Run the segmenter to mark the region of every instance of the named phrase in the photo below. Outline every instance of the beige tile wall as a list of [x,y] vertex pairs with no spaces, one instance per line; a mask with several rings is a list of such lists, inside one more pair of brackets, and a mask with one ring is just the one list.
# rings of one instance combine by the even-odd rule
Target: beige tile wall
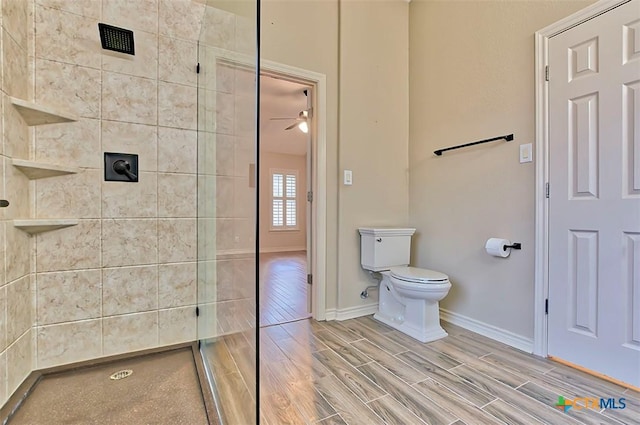
[[[205,6],[198,0],[2,0],[0,85],[2,89],[0,132],[0,199],[11,199],[11,206],[0,211],[0,404],[4,403],[31,370],[196,339],[197,266],[197,230],[206,222],[202,255],[211,279],[201,293],[219,315],[208,317],[216,334],[241,330],[254,325],[254,260],[248,253],[253,249],[253,208],[249,208],[255,191],[248,184],[249,163],[253,163],[253,115],[239,109],[250,107],[255,83],[251,75],[217,66],[209,73],[210,89],[204,103],[209,117],[202,151],[198,153],[197,116],[197,42]],[[206,9],[210,24],[204,36],[212,47],[251,52],[253,32],[238,38],[237,27],[248,27],[230,14]],[[29,130],[6,96],[11,95],[66,110],[82,118],[77,122],[42,126]],[[139,154],[139,184],[103,182],[103,151]],[[135,30],[136,56],[130,56],[102,50],[97,28],[98,21]],[[13,157],[80,167],[81,173],[30,181],[9,162]],[[31,236],[13,227],[9,219],[34,218],[79,218],[79,225]],[[203,188],[204,208],[209,214],[197,223],[197,182]],[[214,199],[216,179],[228,179],[224,199]],[[197,176],[198,164],[209,170]]]
[[[198,219],[199,299],[204,304],[199,322],[200,337],[210,337],[244,331],[255,326],[255,187],[251,187],[249,176],[250,165],[256,163],[254,146],[255,124],[255,72],[251,69],[254,31],[244,22],[250,20],[208,7],[205,16],[200,53],[202,68],[200,76],[202,82],[198,94],[200,112],[198,148],[199,174]],[[238,33],[238,26],[249,30]],[[209,197],[214,192],[215,198]]]
[[20,384],[34,367],[34,335],[32,331],[35,319],[34,279],[32,258],[34,245],[33,238],[12,226],[12,219],[29,218],[33,207],[29,194],[31,185],[27,177],[10,164],[13,158],[28,159],[30,150],[29,130],[19,114],[10,103],[9,96],[29,100],[32,93],[29,76],[29,58],[33,51],[28,23],[33,11],[30,2],[18,0],[0,0],[1,23],[0,30],[0,80],[1,94],[0,109],[2,118],[0,123],[0,199],[10,200],[10,207],[0,209],[0,406]]
[[[34,155],[37,160],[68,163],[82,168],[77,175],[38,180],[35,184],[35,217],[75,217],[81,219],[78,226],[41,234],[35,238],[36,343],[36,369],[104,356],[193,340],[196,335],[196,261],[197,76],[195,72],[199,26],[204,10],[203,4],[186,0],[155,0],[135,1],[113,0],[35,0],[35,101],[61,106],[83,118],[75,123],[44,126],[35,130]],[[139,183],[105,182],[103,175],[103,151],[139,154]],[[130,56],[101,49],[97,25],[99,21],[134,31],[136,56]]]

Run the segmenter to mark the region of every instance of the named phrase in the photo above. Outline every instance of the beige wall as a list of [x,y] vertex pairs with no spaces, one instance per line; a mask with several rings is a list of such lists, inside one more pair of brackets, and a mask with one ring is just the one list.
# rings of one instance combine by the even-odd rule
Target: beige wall
[[29,56],[33,54],[29,22],[31,2],[18,0],[1,0],[2,21],[0,37],[1,41],[2,71],[1,75],[2,117],[0,124],[1,141],[0,146],[0,199],[9,200],[10,206],[0,210],[0,406],[8,397],[31,371],[34,363],[34,343],[32,327],[34,322],[34,281],[32,257],[34,244],[29,235],[13,226],[12,219],[29,218],[33,207],[29,195],[32,184],[27,177],[10,164],[12,158],[29,158],[29,130],[24,121],[10,103],[7,96],[30,99],[34,90],[30,82]]
[[[591,1],[414,1],[410,4],[410,224],[418,229],[413,245],[413,265],[442,271],[450,276],[453,286],[449,295],[440,305],[447,310],[528,338],[533,337],[534,239],[534,163],[518,164],[519,145],[534,142],[534,32],[588,5]],[[508,259],[490,257],[483,251],[487,237],[506,237],[523,244],[522,251],[514,251]],[[432,153],[435,149],[510,133],[515,133],[515,140],[507,144],[503,141],[445,153],[439,158]]]
[[[377,302],[376,295],[365,301],[358,296],[365,287],[374,283],[362,269],[360,263],[360,238],[357,228],[364,226],[406,226],[408,219],[408,128],[409,121],[408,76],[408,3],[403,0],[387,1],[342,1],[340,11],[340,77],[339,180],[338,311]],[[353,171],[353,186],[342,186],[342,172],[345,168]]]
[[[269,252],[306,250],[306,163],[306,156],[285,154],[270,152],[262,152],[260,156],[260,223],[260,252]],[[291,170],[297,171],[297,195],[299,199],[297,213],[298,230],[274,231],[270,229],[271,217],[271,178],[270,169]]]
[[[370,282],[360,267],[358,227],[362,225],[405,225],[408,217],[407,169],[408,129],[408,4],[401,0],[379,1],[283,1],[267,0],[262,2],[262,58],[325,74],[327,79],[327,309],[345,309],[373,303],[374,299],[362,301],[358,295]],[[342,171],[345,167],[354,171],[354,184],[350,187],[342,186]]]
[[327,79],[327,145],[326,149],[327,163],[327,230],[326,234],[327,242],[327,291],[326,296],[327,308],[336,308],[338,270],[337,266],[338,226],[338,74],[338,39],[339,5],[338,0],[315,0],[309,1],[283,0],[263,0],[261,8],[262,15],[261,58],[294,66],[326,75]]

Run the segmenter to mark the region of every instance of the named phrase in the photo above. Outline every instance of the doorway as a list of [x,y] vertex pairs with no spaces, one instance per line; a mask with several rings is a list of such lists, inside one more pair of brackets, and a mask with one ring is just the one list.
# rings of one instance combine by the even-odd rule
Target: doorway
[[[539,88],[538,120],[539,128],[538,195],[544,194],[543,201],[538,203],[537,237],[543,251],[538,250],[536,344],[538,353],[591,371],[627,385],[640,387],[640,155],[640,121],[638,113],[640,106],[640,0],[616,3],[602,2],[538,33],[538,64],[544,67]],[[546,317],[540,317],[541,300],[545,305]],[[540,343],[546,332],[547,347]]]
[[260,230],[259,234],[260,246],[259,266],[260,270],[260,326],[268,326],[307,318],[311,316],[310,303],[312,295],[307,277],[311,275],[310,260],[312,254],[310,212],[312,206],[310,200],[312,167],[311,155],[312,149],[313,87],[302,82],[288,80],[286,76],[261,75],[260,110],[260,127],[261,141],[259,149],[260,161],[260,191],[259,202]]
[[[326,297],[327,255],[326,251],[327,229],[327,133],[327,84],[326,75],[304,69],[266,60],[262,60],[260,64],[260,76],[268,76],[292,82],[311,87],[310,104],[313,110],[309,134],[311,135],[308,159],[312,164],[307,168],[312,200],[307,209],[308,236],[307,241],[307,266],[310,271],[308,299],[308,310],[313,318],[320,321],[326,319]],[[263,115],[261,119],[268,118]]]

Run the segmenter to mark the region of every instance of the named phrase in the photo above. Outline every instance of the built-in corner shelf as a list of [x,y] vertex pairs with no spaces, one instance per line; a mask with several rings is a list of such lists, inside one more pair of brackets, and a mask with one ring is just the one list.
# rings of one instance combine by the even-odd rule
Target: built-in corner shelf
[[14,158],[12,161],[12,165],[17,168],[31,180],[40,179],[69,174],[75,174],[79,172],[79,168],[42,163]]
[[79,118],[69,113],[53,108],[41,105],[21,99],[10,97],[11,102],[13,105],[23,117],[28,126],[33,126],[69,122],[78,121]]
[[41,233],[77,225],[80,221],[76,219],[24,219],[22,220],[13,220],[14,227],[18,228],[30,234]]

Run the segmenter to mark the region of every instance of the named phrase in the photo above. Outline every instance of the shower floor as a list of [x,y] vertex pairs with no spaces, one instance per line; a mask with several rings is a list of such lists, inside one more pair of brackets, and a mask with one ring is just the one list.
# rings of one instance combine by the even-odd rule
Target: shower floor
[[[10,425],[98,424],[103,425],[116,424],[120,425],[153,424],[191,425],[209,424],[191,347],[165,352],[152,354],[85,368],[44,376],[10,421]],[[110,375],[124,369],[133,369],[133,375],[119,380],[111,380]]]

